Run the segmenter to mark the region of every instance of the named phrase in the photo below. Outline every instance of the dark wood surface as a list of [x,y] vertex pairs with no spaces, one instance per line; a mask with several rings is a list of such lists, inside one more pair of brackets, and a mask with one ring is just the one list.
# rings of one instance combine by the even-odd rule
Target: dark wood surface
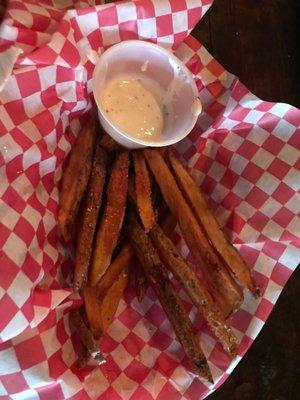
[[[300,108],[300,51],[300,0],[215,0],[215,2],[193,33],[226,69],[237,75],[244,84],[255,94],[264,100],[286,102]],[[300,327],[300,272],[299,267],[286,286],[264,328],[249,351],[228,379],[215,393],[208,397],[209,400],[295,400],[300,398],[300,345],[299,341]]]

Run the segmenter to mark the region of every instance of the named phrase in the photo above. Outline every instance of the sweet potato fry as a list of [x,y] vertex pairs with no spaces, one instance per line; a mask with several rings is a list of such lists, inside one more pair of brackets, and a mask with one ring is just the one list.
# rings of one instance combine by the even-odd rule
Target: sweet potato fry
[[142,152],[140,151],[135,151],[133,154],[135,173],[135,187],[138,211],[145,230],[147,232],[151,229],[155,222],[155,217],[152,203],[151,194],[151,186],[148,169]]
[[123,269],[113,283],[106,292],[105,296],[99,300],[97,287],[87,286],[85,287],[83,292],[86,312],[91,331],[96,339],[100,339],[105,332],[112,321],[123,293],[128,281],[129,269],[129,261],[123,265]]
[[85,310],[89,324],[90,329],[95,339],[100,339],[103,333],[102,328],[102,323],[100,311],[100,306],[101,302],[98,297],[97,288],[87,285],[83,289],[83,294]]
[[100,144],[105,150],[109,152],[114,152],[119,151],[123,148],[115,141],[105,132],[103,132],[103,134],[100,140]]
[[88,185],[85,204],[83,209],[82,224],[79,230],[77,241],[75,263],[74,279],[73,286],[75,291],[81,289],[85,284],[87,280],[88,267],[89,265],[92,252],[92,247],[95,230],[100,207],[101,205],[103,188],[105,181],[107,158],[105,151],[98,144],[95,150],[91,174]]
[[169,159],[175,178],[187,201],[205,230],[209,239],[218,253],[224,260],[228,266],[236,276],[242,285],[247,288],[256,296],[259,292],[252,276],[249,268],[238,252],[233,246],[220,227],[212,211],[209,207],[204,195],[193,179],[185,168],[172,152],[169,152]]
[[214,334],[220,341],[224,349],[233,356],[235,356],[237,351],[237,340],[231,329],[228,325],[209,293],[192,268],[183,258],[171,240],[166,236],[161,228],[157,225],[155,225],[150,232],[151,239],[159,254],[161,259],[166,267],[171,271],[176,278],[183,286],[185,290],[195,305]]
[[92,161],[93,149],[95,138],[95,125],[94,121],[91,121],[86,124],[78,135],[76,142],[70,156],[69,162],[63,174],[62,181],[62,186],[60,196],[60,201],[58,215],[58,229],[65,240],[68,241],[72,238],[74,231],[74,227],[76,218],[81,200],[87,185],[90,173]]
[[158,255],[149,238],[133,216],[131,216],[128,228],[128,234],[140,262],[143,268],[148,280],[153,287],[175,331],[177,336],[194,368],[200,376],[212,381],[212,377],[208,365],[197,338],[194,334],[191,322],[186,313],[182,302],[173,286],[169,280],[164,266],[160,260]]
[[100,225],[92,258],[90,276],[90,282],[92,286],[96,285],[104,274],[110,264],[112,255],[117,243],[125,214],[127,193],[128,179],[129,156],[127,151],[124,151],[117,154],[113,166],[108,186],[106,204],[102,221]]
[[118,256],[114,260],[108,268],[106,272],[100,280],[97,286],[97,291],[99,299],[103,299],[106,295],[111,286],[115,283],[122,271],[128,266],[129,266],[132,260],[134,252],[130,244],[126,242],[123,246]]
[[104,358],[98,347],[98,346],[93,337],[92,333],[87,327],[84,322],[79,310],[75,310],[70,313],[70,323],[73,325],[77,332],[81,340],[83,345],[85,346],[92,357],[100,362],[103,361],[104,363]]
[[118,278],[108,291],[106,295],[101,302],[100,308],[100,312],[102,324],[102,332],[106,332],[109,326],[112,322],[123,294],[128,282],[129,276],[129,272],[130,268],[128,264],[121,273]]
[[183,236],[197,264],[202,268],[205,279],[208,284],[213,297],[217,303],[226,318],[240,303],[243,297],[242,290],[236,283],[221,260],[215,252],[214,248],[210,244],[192,211],[186,202],[174,178],[160,153],[156,150],[145,149],[144,152],[146,159],[162,192],[164,198],[171,212],[177,219]]
[[135,282],[136,294],[139,301],[140,302],[142,301],[147,291],[148,287],[148,282],[144,272],[141,268],[140,268],[136,270],[136,280]]

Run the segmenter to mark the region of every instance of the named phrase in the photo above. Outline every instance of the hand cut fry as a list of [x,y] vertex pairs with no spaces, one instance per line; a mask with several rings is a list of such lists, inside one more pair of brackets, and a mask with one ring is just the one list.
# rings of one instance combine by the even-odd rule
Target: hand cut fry
[[120,145],[105,132],[103,132],[103,134],[100,140],[100,144],[105,150],[109,152],[114,152],[119,151],[123,148]]
[[249,268],[238,252],[233,246],[220,227],[212,211],[209,207],[205,197],[200,188],[196,184],[185,168],[172,152],[169,152],[169,158],[175,178],[186,199],[205,230],[209,238],[216,250],[239,280],[242,285],[247,288],[256,296],[259,292],[252,276]]
[[87,190],[85,206],[84,205],[82,220],[82,224],[79,230],[76,249],[75,267],[73,287],[75,291],[80,289],[86,284],[88,269],[92,252],[93,239],[100,207],[101,205],[103,188],[105,181],[107,158],[105,151],[98,144],[95,150],[92,168]]
[[155,217],[153,208],[152,204],[151,193],[151,186],[149,174],[145,160],[142,151],[137,151],[133,153],[135,173],[135,188],[137,203],[138,212],[144,227],[145,231],[147,232],[151,229],[155,222]]
[[86,285],[83,290],[83,294],[85,309],[90,329],[95,339],[99,340],[102,336],[103,332],[102,328],[103,326],[101,318],[100,308],[101,302],[98,297],[97,288],[92,286]]
[[161,304],[167,315],[188,357],[199,375],[212,382],[212,377],[208,365],[197,338],[194,334],[191,322],[186,313],[182,302],[168,278],[165,268],[160,260],[158,255],[149,238],[133,216],[131,216],[128,228],[128,234],[140,262],[143,268],[148,280],[151,284],[156,292]]
[[206,282],[207,282],[214,299],[217,303],[226,318],[240,303],[243,297],[242,290],[236,283],[210,244],[192,211],[186,202],[176,183],[176,182],[162,156],[157,150],[144,149],[145,157],[160,188],[164,198],[170,210],[177,219],[183,236],[197,264],[202,268]]
[[103,298],[99,299],[97,287],[87,286],[84,289],[83,296],[84,294],[85,307],[91,331],[96,339],[100,339],[105,332],[112,321],[123,293],[128,281],[130,262],[129,259],[126,264],[123,264],[123,269],[108,290]]
[[134,252],[130,244],[126,243],[122,248],[119,254],[111,264],[97,285],[97,291],[99,299],[103,299],[106,295],[111,286],[115,283],[121,273],[126,267],[130,265]]
[[141,302],[143,299],[147,291],[148,287],[148,282],[146,277],[145,274],[141,268],[137,268],[139,269],[136,269],[136,280],[135,284],[136,288],[136,294],[139,302]]
[[108,186],[106,204],[104,213],[97,236],[94,252],[92,258],[90,277],[90,282],[92,286],[95,286],[99,281],[106,271],[111,261],[112,255],[117,243],[125,214],[127,193],[128,179],[129,156],[127,151],[124,151],[117,154],[113,166]]
[[186,292],[200,312],[204,319],[215,335],[220,341],[224,349],[233,356],[235,356],[237,351],[237,340],[235,336],[216,305],[211,296],[194,271],[181,256],[177,249],[171,240],[167,237],[159,226],[155,225],[150,232],[151,239],[165,265],[173,274],[176,278],[183,286]]
[[105,362],[104,358],[97,345],[90,330],[87,327],[84,322],[79,310],[75,310],[77,311],[72,311],[70,314],[70,323],[73,325],[77,332],[80,338],[83,345],[85,346],[92,357],[100,362]]
[[95,125],[93,120],[85,125],[78,135],[76,142],[70,156],[69,162],[63,174],[58,217],[58,227],[61,234],[66,241],[68,241],[72,238],[74,231],[74,227],[76,218],[81,200],[87,185],[90,173],[92,161],[93,149],[95,138]]
[[108,291],[106,295],[103,299],[100,306],[100,312],[102,324],[102,331],[105,333],[112,322],[123,294],[128,282],[129,278],[129,270],[130,268],[128,264],[121,273],[116,281],[111,287]]

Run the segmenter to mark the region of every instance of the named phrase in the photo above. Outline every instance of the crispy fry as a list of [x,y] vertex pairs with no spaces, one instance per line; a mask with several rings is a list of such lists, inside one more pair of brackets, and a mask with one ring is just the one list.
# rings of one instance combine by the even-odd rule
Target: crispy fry
[[135,173],[135,189],[137,202],[137,206],[139,214],[145,230],[147,232],[151,229],[155,222],[155,217],[153,208],[152,204],[151,193],[151,186],[148,169],[142,152],[140,151],[135,151],[133,154]]
[[159,151],[147,149],[144,151],[145,157],[163,194],[165,200],[170,210],[177,219],[183,236],[196,262],[202,268],[206,282],[208,283],[214,299],[216,300],[224,316],[227,317],[240,303],[243,297],[241,289],[236,283],[210,244],[198,222],[184,198],[177,185],[175,180]]
[[86,312],[91,330],[95,339],[100,339],[105,332],[112,321],[123,293],[128,281],[130,259],[126,264],[123,264],[123,268],[118,277],[106,292],[105,296],[99,300],[97,287],[87,286],[85,287],[83,292]]
[[100,311],[100,306],[101,302],[98,297],[97,288],[92,286],[86,285],[83,290],[83,294],[85,309],[90,329],[95,339],[100,339],[103,333],[102,328],[102,323]]
[[237,351],[237,340],[231,329],[228,325],[209,293],[192,268],[182,257],[173,243],[164,233],[162,229],[157,225],[155,225],[150,232],[151,239],[165,265],[182,285],[196,307],[197,307],[204,319],[215,335],[220,341],[224,349],[233,356],[235,356]]
[[90,282],[92,286],[95,286],[104,274],[110,264],[112,255],[117,243],[125,214],[128,180],[129,155],[127,151],[117,153],[113,166],[108,186],[106,204],[104,213],[97,236],[96,243],[93,254],[92,259],[90,275]]
[[74,279],[73,286],[75,291],[80,289],[86,284],[88,269],[92,252],[92,247],[95,229],[102,200],[102,195],[106,172],[107,158],[105,151],[98,144],[95,150],[91,174],[90,177],[86,197],[86,202],[83,210],[82,223],[81,228],[80,226],[77,242],[75,264]]
[[113,318],[117,310],[118,306],[128,282],[129,276],[129,265],[127,265],[121,273],[118,278],[108,291],[106,295],[103,299],[100,306],[100,312],[102,324],[102,328],[103,332],[107,332],[106,331],[113,320]]
[[77,365],[78,369],[80,370],[87,366],[87,365],[91,359],[91,356],[87,348],[82,344],[82,347],[78,356]]
[[93,337],[92,333],[87,327],[84,322],[79,310],[75,310],[70,313],[70,323],[73,325],[77,332],[81,340],[83,345],[85,346],[92,357],[100,362],[103,361],[104,363],[104,358],[95,341]]
[[185,168],[172,152],[169,152],[169,158],[175,178],[186,199],[200,222],[204,228],[209,238],[216,250],[239,280],[242,285],[247,288],[256,296],[257,296],[259,292],[249,268],[238,252],[233,246],[220,227],[212,211],[209,207],[205,197],[200,188],[196,184]]
[[105,132],[103,132],[103,134],[100,140],[100,144],[105,150],[109,152],[114,152],[119,151],[123,148],[115,141]]
[[149,238],[145,232],[138,223],[135,218],[131,216],[128,228],[128,234],[140,262],[149,281],[155,290],[163,308],[165,311],[188,357],[199,375],[212,382],[212,377],[208,365],[197,338],[194,334],[191,322],[186,313],[182,302],[168,278],[165,268],[160,260],[158,255]]
[[93,120],[85,125],[79,134],[70,156],[69,162],[63,174],[58,217],[58,227],[61,234],[66,241],[68,241],[72,238],[74,231],[74,226],[80,203],[88,182],[91,168],[94,142],[95,140],[95,125]]
[[115,283],[118,278],[120,274],[124,269],[124,268],[130,264],[134,253],[132,248],[130,244],[126,242],[123,246],[119,254],[111,264],[97,285],[97,291],[99,299],[104,298],[111,286]]
[[134,207],[138,206],[137,205],[137,201],[135,187],[133,178],[130,174],[128,180],[128,194],[127,192],[128,198],[129,200]]
[[142,301],[147,291],[148,287],[148,282],[146,277],[145,274],[141,268],[137,269],[135,285],[136,290],[136,294],[139,301],[140,302]]

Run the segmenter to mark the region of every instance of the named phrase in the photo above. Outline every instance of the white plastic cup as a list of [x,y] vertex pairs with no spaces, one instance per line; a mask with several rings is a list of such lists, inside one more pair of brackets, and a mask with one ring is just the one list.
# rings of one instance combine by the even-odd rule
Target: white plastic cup
[[[116,141],[123,146],[128,148],[157,147],[167,146],[178,142],[187,136],[193,128],[202,109],[201,104],[198,98],[198,93],[196,85],[190,72],[180,60],[169,51],[155,44],[143,41],[133,40],[128,40],[115,45],[106,50],[100,57],[95,67],[93,75],[93,93],[98,109],[98,113],[101,124],[106,132]],[[160,140],[142,140],[131,136],[114,125],[102,106],[101,101],[101,94],[108,81],[119,75],[128,73],[142,73],[158,83],[164,91],[175,92],[167,99],[171,102],[172,114],[169,117]]]

